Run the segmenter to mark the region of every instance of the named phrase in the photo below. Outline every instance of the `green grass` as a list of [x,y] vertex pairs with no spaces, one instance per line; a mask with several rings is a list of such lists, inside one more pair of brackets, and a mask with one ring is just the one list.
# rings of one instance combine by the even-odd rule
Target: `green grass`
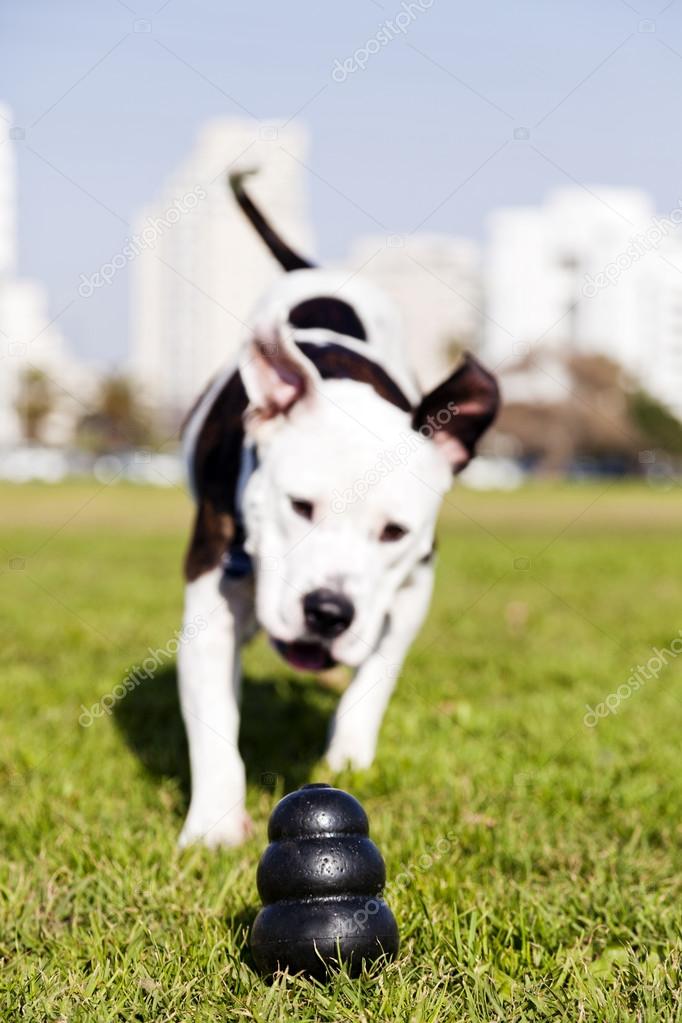
[[75,485],[56,488],[0,488],[0,795],[0,955],[3,961],[0,1019],[8,1021],[335,1021],[665,1021],[682,1019],[681,867],[682,811],[680,658],[591,729],[582,724],[586,706],[601,702],[682,628],[682,494],[629,487],[530,488],[507,496],[453,492],[441,526],[437,597],[387,714],[375,767],[339,780],[363,801],[387,865],[390,898],[402,936],[401,956],[382,973],[320,985],[285,976],[267,984],[253,972],[246,936],[258,904],[254,873],[275,798],[304,781],[327,776],[319,758],[335,693],[289,672],[260,641],[247,650],[242,744],[249,770],[249,808],[256,825],[254,839],[236,852],[176,851],[174,845],[187,802],[186,754],[171,662],[87,729],[78,724],[80,712],[114,687],[151,647],[164,646],[178,626],[182,586],[178,568],[189,509],[180,493]]

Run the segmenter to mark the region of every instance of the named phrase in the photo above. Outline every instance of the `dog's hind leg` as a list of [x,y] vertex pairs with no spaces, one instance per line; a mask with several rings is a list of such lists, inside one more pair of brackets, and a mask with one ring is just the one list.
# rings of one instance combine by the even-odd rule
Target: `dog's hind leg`
[[240,671],[239,649],[250,624],[252,608],[252,579],[224,580],[222,567],[216,567],[188,583],[186,589],[184,619],[184,639],[178,654],[180,700],[189,744],[192,791],[189,811],[178,842],[181,848],[196,841],[211,847],[238,845],[248,834],[250,823],[245,808],[245,768],[238,749]]
[[347,765],[356,768],[368,768],[374,760],[378,736],[384,713],[394,688],[406,654],[427,613],[433,586],[433,568],[431,562],[418,565],[406,583],[397,593],[386,628],[376,648],[359,668],[349,687],[342,696],[332,723],[326,757],[329,766],[337,772]]

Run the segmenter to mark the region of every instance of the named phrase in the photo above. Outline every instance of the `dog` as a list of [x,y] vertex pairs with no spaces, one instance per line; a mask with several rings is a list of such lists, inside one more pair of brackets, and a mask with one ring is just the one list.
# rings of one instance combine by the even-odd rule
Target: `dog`
[[180,646],[178,658],[180,702],[188,739],[193,792],[178,845],[234,846],[248,835],[251,825],[245,810],[245,768],[238,749],[241,647],[259,627],[289,666],[314,674],[341,663],[353,672],[331,724],[326,759],[331,770],[368,767],[374,759],[380,725],[405,656],[428,610],[433,584],[434,534],[438,510],[453,478],[474,456],[477,442],[496,416],[500,397],[495,378],[469,353],[453,373],[430,393],[421,395],[405,357],[398,314],[381,292],[359,278],[321,269],[293,252],[248,196],[244,172],[230,176],[230,184],[238,205],[286,272],[258,306],[238,361],[215,379],[190,413],[183,432],[184,453],[197,513],[185,560],[184,630],[195,634]]

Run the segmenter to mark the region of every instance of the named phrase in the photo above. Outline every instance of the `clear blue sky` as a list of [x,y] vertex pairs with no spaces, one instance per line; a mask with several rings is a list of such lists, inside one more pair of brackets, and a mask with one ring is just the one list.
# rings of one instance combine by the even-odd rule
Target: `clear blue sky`
[[[335,61],[349,57],[402,9],[400,0],[349,0],[345,2],[250,0],[7,0],[0,3],[0,97],[10,103],[27,137],[19,143],[20,269],[48,285],[53,315],[72,302],[59,321],[78,353],[112,366],[126,354],[128,339],[128,272],[87,300],[77,298],[80,273],[90,274],[120,249],[129,230],[126,224],[188,150],[201,122],[210,116],[249,112],[272,123],[300,109],[314,137],[309,184],[320,256],[341,257],[354,236],[377,230],[368,210],[392,232],[408,233],[429,215],[424,229],[483,237],[486,213],[499,204],[538,202],[549,188],[571,182],[636,186],[651,191],[661,212],[671,209],[682,195],[682,159],[679,110],[682,91],[682,0],[521,0],[433,1],[404,32],[369,59],[368,66],[339,83],[330,77]],[[517,128],[528,127],[530,140],[513,139]]]

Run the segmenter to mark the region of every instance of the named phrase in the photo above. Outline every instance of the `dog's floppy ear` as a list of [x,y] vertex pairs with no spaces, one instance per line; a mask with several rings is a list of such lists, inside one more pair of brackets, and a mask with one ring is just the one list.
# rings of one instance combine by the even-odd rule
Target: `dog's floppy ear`
[[291,329],[286,323],[266,328],[256,326],[252,339],[245,349],[239,365],[239,370],[249,401],[246,419],[247,426],[253,426],[287,413],[298,402],[312,403],[321,379],[314,365],[300,350],[294,342]]
[[465,353],[462,362],[452,375],[423,398],[415,411],[412,425],[420,434],[438,444],[448,459],[454,472],[458,472],[465,467],[474,455],[477,441],[494,420],[499,406],[499,389],[495,378],[470,353]]

